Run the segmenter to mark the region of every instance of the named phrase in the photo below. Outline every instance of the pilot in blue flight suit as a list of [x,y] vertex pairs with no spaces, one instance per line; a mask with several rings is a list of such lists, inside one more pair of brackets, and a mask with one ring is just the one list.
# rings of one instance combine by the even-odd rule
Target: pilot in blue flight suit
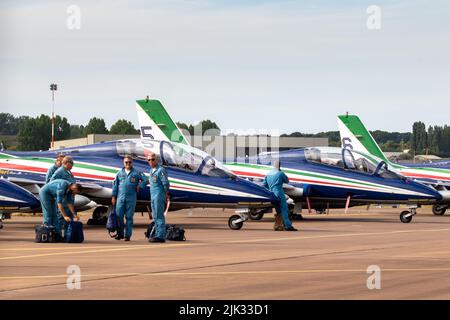
[[[71,220],[69,214],[76,215],[74,205],[73,207],[74,195],[81,192],[81,185],[72,183],[68,181],[59,179],[58,180],[54,180],[45,185],[39,192],[40,199],[43,212],[43,223],[49,225],[54,226],[59,239],[62,239],[61,228],[58,217],[57,210],[58,208],[60,210],[66,222]],[[69,211],[65,211],[62,203],[66,201]]]
[[46,183],[49,183],[53,175],[56,171],[56,170],[62,166],[62,163],[64,156],[63,154],[59,154],[56,159],[55,164],[48,169],[45,180],[46,180]]
[[147,177],[141,172],[133,168],[133,160],[131,156],[124,156],[124,168],[118,172],[113,183],[112,198],[112,205],[116,207],[116,211],[119,218],[119,222],[120,224],[116,240],[120,240],[124,238],[124,216],[126,219],[125,241],[129,241],[132,235],[133,221],[137,199],[137,194],[140,188],[145,188],[148,182]]
[[55,171],[50,180],[50,181],[58,179],[62,179],[75,183],[76,181],[72,173],[71,172],[74,163],[72,157],[68,156],[65,156],[62,162],[62,166]]
[[284,172],[280,170],[280,163],[277,159],[274,163],[274,169],[270,171],[263,181],[265,187],[275,194],[275,195],[279,200],[279,207],[277,213],[281,214],[284,223],[285,231],[298,231],[292,225],[291,221],[289,219],[289,212],[287,203],[285,195],[283,188],[283,183],[289,183],[289,179]]
[[[62,179],[67,181],[71,183],[76,183],[76,180],[71,172],[74,163],[72,156],[65,156],[62,161],[61,167],[57,169],[49,181],[53,181],[58,179]],[[64,235],[66,235],[69,224],[65,219],[63,215],[59,211],[59,217],[60,225],[62,225],[64,230]],[[76,219],[78,222],[79,218],[77,216],[73,216],[68,208],[67,201],[63,201],[63,206],[66,213],[71,219]]]
[[156,154],[152,152],[148,155],[147,159],[151,167],[150,174],[150,189],[151,203],[152,215],[155,222],[155,235],[149,238],[149,242],[165,242],[166,230],[164,213],[165,211],[168,193],[170,186],[166,170],[161,166],[158,163]]

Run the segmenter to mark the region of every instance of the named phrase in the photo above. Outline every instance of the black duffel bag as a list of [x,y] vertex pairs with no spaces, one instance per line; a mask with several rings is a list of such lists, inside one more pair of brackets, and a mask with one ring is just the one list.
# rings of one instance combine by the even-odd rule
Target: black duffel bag
[[[185,234],[185,230],[181,227],[179,227],[173,224],[166,224],[166,240],[175,241],[186,241]],[[144,234],[146,238],[153,238],[156,230],[155,229],[155,223],[151,222],[147,228],[147,230]]]
[[44,224],[40,225],[36,225],[35,228],[35,242],[40,243],[53,243],[57,242],[57,236],[55,227]]

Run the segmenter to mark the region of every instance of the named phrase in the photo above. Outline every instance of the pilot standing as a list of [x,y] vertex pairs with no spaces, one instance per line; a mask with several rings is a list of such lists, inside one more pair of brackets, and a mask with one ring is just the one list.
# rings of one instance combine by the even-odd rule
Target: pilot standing
[[[71,172],[74,163],[72,156],[65,156],[62,160],[62,166],[56,170],[52,177],[51,176],[50,182],[58,179],[62,179],[67,181],[70,183],[76,183],[76,180]],[[64,235],[66,235],[69,225],[70,220],[68,221],[65,219],[60,210],[58,210],[60,223],[63,227]],[[72,219],[75,217],[69,209],[66,201],[63,201],[63,207],[67,215]],[[78,216],[77,219],[78,221]]]
[[[74,203],[74,195],[81,192],[81,185],[73,183],[62,179],[58,179],[50,182],[41,189],[39,193],[43,214],[43,223],[49,225],[54,226],[57,235],[57,239],[62,239],[61,228],[57,212],[58,208],[66,222],[71,222],[71,216],[78,220],[73,203]],[[66,207],[69,211],[64,208],[63,203],[66,203]]]
[[116,240],[120,240],[124,238],[124,230],[125,226],[124,221],[124,216],[126,219],[125,241],[129,241],[132,235],[133,221],[137,199],[137,195],[140,189],[145,187],[147,185],[148,181],[144,174],[133,167],[133,160],[131,156],[127,155],[123,159],[124,166],[121,171],[118,172],[113,183],[112,198],[112,205],[116,206],[117,214],[118,215],[120,224]]
[[163,167],[159,165],[157,157],[155,153],[151,152],[148,156],[147,159],[151,167],[150,172],[150,191],[152,215],[155,223],[155,230],[154,237],[149,237],[149,242],[165,242],[166,233],[165,218],[164,214],[166,206],[170,185],[166,171]]
[[280,213],[284,223],[284,231],[297,231],[297,229],[293,227],[291,222],[289,219],[289,212],[286,197],[283,188],[283,183],[289,183],[289,180],[287,176],[284,172],[280,170],[280,161],[276,160],[274,163],[274,167],[263,180],[264,186],[274,193],[279,200],[279,207],[277,211],[279,215]]
[[45,180],[47,184],[48,183],[49,183],[53,175],[56,171],[56,170],[62,166],[62,163],[64,156],[63,154],[59,154],[58,156],[57,154],[56,160],[53,166],[48,169]]
[[70,156],[65,156],[62,161],[62,166],[55,171],[50,180],[51,181],[58,179],[63,179],[73,183],[77,182],[76,181],[71,171],[73,167],[74,163],[73,158]]

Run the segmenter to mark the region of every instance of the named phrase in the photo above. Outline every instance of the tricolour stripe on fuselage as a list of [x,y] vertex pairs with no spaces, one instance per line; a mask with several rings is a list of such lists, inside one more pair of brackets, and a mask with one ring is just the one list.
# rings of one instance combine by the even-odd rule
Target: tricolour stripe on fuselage
[[[422,193],[386,185],[350,178],[345,178],[333,175],[282,167],[282,171],[284,171],[288,177],[291,183],[315,185],[340,188],[345,188],[357,190],[367,190],[372,192],[398,194],[416,196],[422,196],[429,197],[429,195]],[[268,172],[273,168],[270,166],[253,164],[233,163],[225,163],[225,166],[235,174],[242,177],[263,179]]]

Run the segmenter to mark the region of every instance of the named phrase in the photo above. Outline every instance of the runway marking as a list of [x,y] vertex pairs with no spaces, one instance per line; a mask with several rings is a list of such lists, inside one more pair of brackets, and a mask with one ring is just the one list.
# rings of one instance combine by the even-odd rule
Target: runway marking
[[[144,273],[116,273],[94,274],[82,274],[82,277],[119,277],[142,276],[148,277],[169,276],[203,276],[226,275],[256,275],[279,274],[296,274],[319,273],[362,273],[367,274],[367,269],[304,269],[302,270],[274,270],[252,271],[222,271],[200,272],[166,272]],[[381,268],[381,272],[443,272],[450,271],[450,268]],[[0,276],[0,281],[9,280],[34,279],[68,278],[68,274],[62,274],[60,275],[53,275],[7,276]]]
[[[74,251],[75,247],[62,247],[65,249],[70,249],[70,251],[51,253],[46,253],[30,255],[16,256],[0,257],[0,261],[6,260],[10,260],[42,257],[64,255],[86,254],[93,253],[109,252],[129,250],[152,249],[184,247],[204,246],[213,245],[242,243],[243,244],[249,243],[266,242],[283,241],[316,239],[346,237],[371,236],[380,235],[388,235],[408,233],[431,232],[435,232],[450,231],[450,227],[445,229],[424,229],[402,230],[383,232],[361,233],[334,234],[330,235],[290,237],[276,238],[265,238],[241,240],[233,240],[218,242],[185,243],[179,244],[172,243],[168,244],[145,245],[123,246],[116,246],[100,247],[105,249],[81,251]],[[30,250],[36,250],[36,248],[30,248]],[[51,250],[56,248],[48,248]],[[83,250],[87,248],[80,248]]]

